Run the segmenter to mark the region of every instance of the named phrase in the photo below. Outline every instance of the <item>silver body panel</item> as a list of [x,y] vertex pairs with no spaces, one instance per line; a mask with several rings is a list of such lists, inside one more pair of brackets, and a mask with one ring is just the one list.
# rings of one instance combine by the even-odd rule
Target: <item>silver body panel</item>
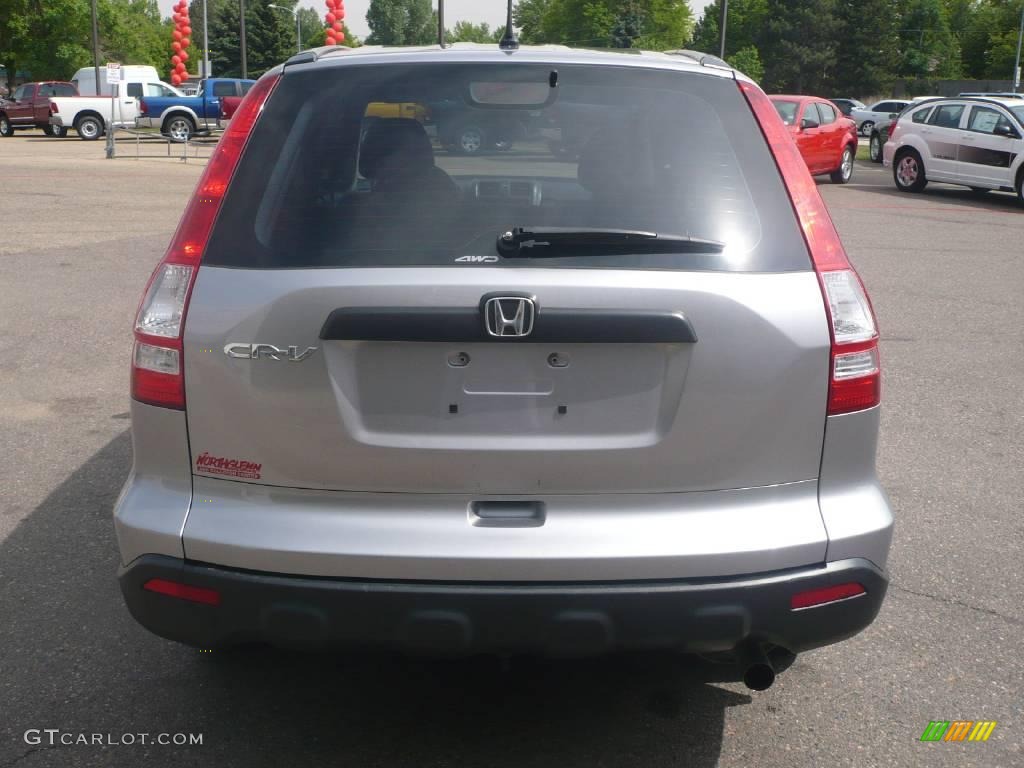
[[[261,464],[260,484],[330,490],[409,493],[566,494],[701,491],[753,487],[816,479],[825,419],[829,338],[820,290],[813,272],[768,275],[609,270],[425,268],[260,271],[202,268],[195,285],[185,337],[185,381],[193,461],[203,453]],[[696,344],[467,344],[321,341],[317,335],[330,312],[339,307],[476,307],[484,294],[505,289],[535,293],[541,307],[680,311],[694,324]],[[234,359],[222,352],[230,342],[320,348],[303,362]],[[449,357],[463,351],[474,361],[462,369],[449,366]],[[571,360],[566,368],[551,368],[546,359],[557,352]],[[565,405],[568,413],[556,419],[557,405]],[[447,412],[452,402],[461,405],[458,415]]]

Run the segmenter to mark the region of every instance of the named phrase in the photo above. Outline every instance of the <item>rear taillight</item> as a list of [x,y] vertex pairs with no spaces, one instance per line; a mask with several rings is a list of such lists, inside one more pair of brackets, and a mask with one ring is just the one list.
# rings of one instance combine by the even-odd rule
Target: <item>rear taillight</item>
[[146,115],[148,112],[148,108],[144,99],[139,101],[139,111],[141,115]]
[[261,78],[251,89],[239,106],[234,119],[219,141],[188,205],[167,251],[151,277],[138,311],[134,331],[135,341],[132,359],[132,398],[156,406],[180,409],[185,407],[182,336],[189,299],[201,259],[222,201],[252,128],[280,76],[275,74]]
[[221,596],[217,590],[189,585],[165,579],[155,578],[148,580],[143,586],[144,590],[192,602],[214,606],[218,606],[221,601]]
[[818,276],[830,324],[831,341],[830,382],[827,413],[832,416],[877,406],[880,401],[880,372],[877,325],[872,307],[859,277],[849,262],[837,232],[814,182],[792,138],[766,95],[755,84],[739,81],[739,86],[756,117],[785,183]]
[[50,114],[58,114],[59,111],[57,103],[51,102],[49,104],[49,108]]

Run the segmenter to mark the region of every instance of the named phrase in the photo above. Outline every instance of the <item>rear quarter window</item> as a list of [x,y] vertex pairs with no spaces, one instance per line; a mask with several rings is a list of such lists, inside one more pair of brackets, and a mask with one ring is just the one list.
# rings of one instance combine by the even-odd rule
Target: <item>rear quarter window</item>
[[[617,66],[508,64],[323,64],[286,71],[251,136],[204,256],[205,265],[278,269],[328,267],[439,266],[482,268],[501,266],[791,271],[811,268],[806,248],[773,158],[735,81],[711,75]],[[608,228],[638,230],[719,241],[723,248],[694,253],[592,253],[537,259],[502,258],[495,249],[498,236],[517,227]],[[469,99],[470,82],[521,80],[546,83],[557,68],[557,90],[546,107],[484,108]]]

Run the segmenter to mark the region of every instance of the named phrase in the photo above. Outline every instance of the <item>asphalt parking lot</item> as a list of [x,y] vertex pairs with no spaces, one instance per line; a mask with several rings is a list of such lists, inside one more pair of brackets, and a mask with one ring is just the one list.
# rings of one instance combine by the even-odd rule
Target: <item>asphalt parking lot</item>
[[[881,168],[859,161],[850,186],[820,185],[852,259],[871,291],[882,329],[884,404],[879,466],[898,518],[890,565],[893,582],[881,616],[869,630],[848,642],[804,655],[766,692],[752,695],[740,684],[715,683],[714,669],[662,656],[567,662],[537,660],[437,662],[381,658],[305,656],[258,650],[212,657],[150,636],[129,618],[118,591],[111,509],[130,465],[127,388],[131,322],[146,280],[163,251],[202,165],[158,158],[104,160],[102,143],[47,139],[35,131],[0,141],[0,193],[5,231],[0,241],[0,734],[0,767],[141,765],[334,766],[1024,766],[1024,661],[1024,514],[1024,387],[1024,209],[1011,194],[976,198],[968,190],[934,185],[923,195],[901,195]],[[24,738],[28,729],[58,729],[75,734],[202,734],[202,746],[30,744]],[[927,722],[934,720],[997,720],[988,743],[920,743]]]

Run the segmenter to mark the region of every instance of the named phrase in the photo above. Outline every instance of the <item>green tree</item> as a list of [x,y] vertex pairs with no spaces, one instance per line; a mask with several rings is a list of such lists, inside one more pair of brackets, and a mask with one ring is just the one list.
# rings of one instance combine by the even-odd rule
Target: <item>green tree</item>
[[727,57],[727,62],[732,66],[756,81],[762,80],[764,76],[764,66],[762,62],[757,48],[751,45],[741,49],[731,56]]
[[[246,0],[245,6],[247,73],[249,77],[256,77],[290,57],[295,51],[295,31],[293,17],[269,7],[271,0]],[[217,77],[241,77],[241,60],[239,34],[239,6],[237,0],[209,0],[210,54],[212,71]]]
[[899,38],[897,34],[896,17],[892,12],[892,0],[839,0],[836,11],[840,33],[837,39],[836,64],[832,86],[837,95],[854,97],[881,94],[890,88],[898,63]]
[[[767,0],[730,0],[728,8],[726,51],[727,60],[744,48],[757,48],[763,38],[767,19]],[[716,2],[705,6],[702,18],[696,24],[693,34],[692,47],[697,50],[718,55],[719,49],[719,34],[720,4]]]
[[519,29],[522,42],[529,44],[536,44],[548,42],[544,35],[543,24],[543,18],[554,0],[518,0],[514,8],[513,16],[514,24]]
[[405,45],[425,45],[435,42],[437,38],[437,28],[436,13],[432,11],[431,0],[371,0],[367,11],[366,20],[371,31],[367,39],[367,44],[400,46]]
[[902,0],[897,7],[897,18],[900,49],[898,74],[904,77],[923,78],[955,78],[961,75],[960,50],[958,44],[949,27],[946,8],[941,0]]
[[692,13],[684,0],[521,0],[515,10],[514,18],[523,31],[523,41],[534,43],[546,42],[593,47],[637,47],[660,50],[682,47],[689,40],[693,25]]
[[767,0],[767,21],[759,49],[765,64],[764,85],[772,92],[827,93],[832,80],[840,24],[836,16],[836,0],[806,0],[797,4],[786,0]]
[[[477,24],[461,20],[456,23],[452,29],[446,31],[445,37],[448,42],[466,42],[486,44],[494,42],[495,32],[486,22]],[[503,33],[503,27],[498,26],[497,30]]]
[[[172,24],[162,19],[156,0],[104,0],[99,7],[99,19],[101,46],[105,51],[107,58],[125,63],[151,65],[166,73],[169,69],[169,59],[171,55]],[[195,52],[201,47],[201,40],[193,33],[193,45],[189,52]],[[197,69],[201,56],[197,54],[189,62],[190,70]]]

